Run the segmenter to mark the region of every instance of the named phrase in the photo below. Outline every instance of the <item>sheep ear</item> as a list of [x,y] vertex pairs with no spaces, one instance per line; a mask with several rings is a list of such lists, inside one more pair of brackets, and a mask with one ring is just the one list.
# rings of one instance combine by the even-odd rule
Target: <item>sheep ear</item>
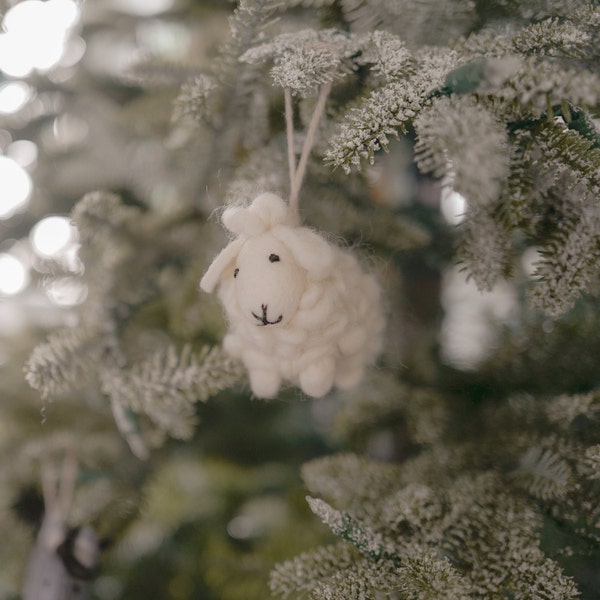
[[219,281],[223,273],[235,260],[245,240],[242,238],[237,238],[228,244],[215,258],[200,281],[200,288],[207,293],[212,293]]
[[303,268],[308,271],[312,278],[318,280],[327,277],[331,272],[333,268],[335,259],[333,247],[321,236],[307,228],[303,227],[297,227],[293,228],[284,226],[278,226],[272,229],[273,235],[283,243],[289,249],[297,263]]
[[250,207],[232,206],[226,209],[222,215],[221,220],[225,228],[236,235],[244,234],[249,236],[258,235],[264,231],[264,225],[257,215],[252,213]]

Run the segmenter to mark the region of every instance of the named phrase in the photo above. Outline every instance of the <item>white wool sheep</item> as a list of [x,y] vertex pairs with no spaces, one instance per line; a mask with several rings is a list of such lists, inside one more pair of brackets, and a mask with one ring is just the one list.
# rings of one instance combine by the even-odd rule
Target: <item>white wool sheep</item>
[[219,283],[219,295],[229,320],[230,330],[224,340],[224,347],[229,354],[240,359],[248,370],[252,390],[257,397],[272,398],[277,394],[283,380],[290,380],[312,397],[321,397],[335,385],[345,390],[359,383],[368,364],[373,361],[381,348],[384,323],[380,301],[380,289],[374,277],[362,271],[353,255],[330,244],[322,237],[308,228],[297,225],[285,202],[273,193],[260,194],[248,207],[230,207],[221,215],[224,226],[237,236],[216,257],[201,280],[200,287],[210,294]]

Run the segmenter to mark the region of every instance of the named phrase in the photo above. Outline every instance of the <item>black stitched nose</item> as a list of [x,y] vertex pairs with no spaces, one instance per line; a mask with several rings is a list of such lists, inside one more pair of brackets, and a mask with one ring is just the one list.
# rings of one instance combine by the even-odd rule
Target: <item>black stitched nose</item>
[[274,321],[269,321],[267,315],[267,305],[263,304],[261,306],[262,315],[260,316],[253,312],[252,311],[252,315],[259,321],[258,326],[264,326],[276,324],[282,321],[283,315],[281,315]]

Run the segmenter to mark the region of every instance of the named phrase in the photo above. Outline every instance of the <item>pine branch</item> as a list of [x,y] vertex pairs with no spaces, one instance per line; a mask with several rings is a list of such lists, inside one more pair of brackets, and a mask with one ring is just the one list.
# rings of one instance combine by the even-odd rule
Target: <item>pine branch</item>
[[[600,239],[600,225],[594,198],[600,188],[600,150],[591,131],[583,128],[583,133],[567,126],[561,118],[551,123],[545,122],[531,123],[530,130],[516,130],[512,136],[512,152],[508,182],[497,211],[468,214],[459,248],[459,258],[481,272],[475,278],[482,289],[486,289],[498,276],[509,274],[512,262],[510,232],[518,228],[524,230],[542,248],[535,275],[539,280],[530,293],[533,305],[555,315],[561,314],[570,308],[575,300],[589,289],[598,276],[597,262]],[[578,116],[571,122],[580,120],[580,109],[565,107],[569,114]],[[491,258],[491,262],[476,263],[479,256]],[[490,252],[492,248],[496,254],[496,260]],[[492,243],[482,242],[487,237]]]
[[538,547],[538,532],[541,522],[540,516],[521,498],[516,497],[495,474],[489,473],[476,476],[461,477],[448,491],[447,499],[452,509],[444,518],[446,525],[443,535],[442,546],[453,564],[465,570],[472,583],[475,597],[527,596],[529,590],[537,590],[540,598],[575,598],[578,593],[572,579],[566,576],[555,562],[545,557]]
[[[557,2],[554,0],[531,0],[526,4],[515,2],[510,8],[509,14],[513,14],[529,21],[535,21],[554,16],[569,18],[576,12],[589,5],[588,0],[572,0],[568,2]],[[503,0],[498,1],[494,0],[500,7],[504,4]]]
[[340,571],[344,572],[353,566],[360,557],[359,553],[352,545],[342,542],[335,545],[323,546],[309,552],[305,552],[283,563],[277,564],[271,572],[269,583],[270,588],[273,593],[282,597],[296,599],[305,598],[312,594],[321,582],[334,576],[336,572]]
[[524,54],[534,54],[540,56],[557,56],[581,59],[589,56],[592,45],[592,39],[590,34],[574,23],[553,18],[548,19],[525,27],[512,39],[515,49]]
[[564,431],[568,431],[576,420],[584,418],[592,422],[600,421],[600,392],[595,392],[576,394],[567,394],[561,395],[553,399],[544,406],[544,412],[551,423],[559,427]]
[[[278,0],[241,0],[233,15],[229,20],[230,38],[222,47],[218,58],[214,66],[214,71],[221,85],[234,86],[234,90],[230,90],[227,98],[232,99],[232,92],[238,91],[241,84],[240,77],[242,71],[239,58],[250,48],[255,45],[260,35],[271,23],[279,4]],[[224,113],[228,113],[227,106]]]
[[113,370],[105,372],[103,378],[103,391],[121,405],[138,413],[144,414],[164,432],[178,438],[185,439],[191,436],[195,423],[195,404],[200,401],[204,402],[210,397],[221,391],[230,387],[240,378],[240,366],[217,347],[211,348],[206,347],[197,355],[193,354],[190,347],[186,345],[180,353],[172,346],[167,346],[164,350],[158,351],[126,370]]
[[83,245],[90,246],[108,237],[119,237],[123,232],[139,234],[139,225],[142,212],[138,207],[125,205],[118,195],[106,192],[98,191],[88,193],[75,205],[71,217],[77,227]]
[[540,147],[542,153],[538,161],[539,165],[548,171],[553,170],[559,174],[567,168],[576,174],[577,180],[584,184],[592,194],[600,192],[600,147],[596,147],[594,141],[582,135],[559,120],[545,126],[536,134],[536,142]]
[[412,54],[406,47],[404,40],[397,36],[386,31],[381,30],[377,30],[365,37],[363,44],[362,53],[358,59],[360,64],[370,65],[373,72],[381,77],[386,82],[401,79],[411,73],[413,68]]
[[254,47],[241,56],[239,60],[252,64],[260,64],[268,61],[273,63],[271,74],[275,84],[281,87],[290,89],[292,93],[305,97],[313,93],[316,88],[347,75],[353,69],[350,60],[359,50],[359,40],[340,31],[327,29],[317,31],[309,29],[291,33],[285,33],[275,37],[268,42]]
[[435,0],[422,0],[418,2],[407,0],[342,0],[341,4],[345,16],[354,30],[366,32],[378,29],[385,29],[394,32],[411,45],[422,44],[434,45],[447,43],[468,31],[476,21],[475,3],[470,0],[452,0],[441,4]]
[[360,519],[363,515],[362,511],[367,510],[370,505],[388,491],[391,484],[398,481],[401,471],[398,465],[379,463],[357,455],[348,453],[317,459],[303,465],[302,470],[302,476],[310,492],[323,497],[330,501],[343,510],[350,511]]
[[307,499],[311,508],[331,529],[334,534],[349,542],[366,557],[368,561],[355,560],[351,568],[340,569],[325,580],[321,580],[313,593],[314,598],[361,598],[360,590],[369,590],[376,591],[390,597],[397,593],[402,593],[404,598],[416,600],[434,600],[441,597],[449,597],[466,600],[469,596],[469,585],[450,564],[445,558],[440,559],[433,550],[412,547],[409,553],[401,559],[379,533],[375,533],[348,513],[337,511],[323,501],[309,497]]
[[385,527],[396,533],[398,537],[396,541],[404,547],[403,555],[411,555],[415,542],[428,546],[437,544],[441,533],[440,523],[447,508],[444,497],[431,487],[420,483],[412,482],[389,494],[382,503],[380,518],[385,523]]
[[209,145],[214,150],[203,166],[199,179],[199,189],[207,187],[215,172],[223,168],[223,157],[230,157],[241,133],[246,127],[237,127],[246,116],[245,109],[254,88],[261,85],[256,75],[240,58],[245,52],[258,43],[261,35],[272,23],[275,14],[280,4],[277,0],[241,0],[229,20],[230,38],[223,45],[213,63],[211,73],[190,79],[183,87],[175,106],[176,117],[192,118],[196,121],[208,123],[211,134]]
[[107,341],[99,334],[80,327],[72,329],[60,329],[50,334],[46,342],[36,346],[25,366],[25,378],[31,387],[39,391],[42,398],[55,397],[74,389],[88,381],[95,371],[96,366],[106,347]]
[[331,530],[337,536],[349,542],[363,554],[372,560],[377,561],[383,557],[400,562],[386,546],[383,537],[379,534],[374,532],[367,526],[346,512],[341,512],[333,508],[323,500],[310,497],[305,498],[311,509]]
[[600,211],[594,206],[582,208],[579,218],[569,225],[565,223],[558,231],[554,232],[550,240],[541,252],[542,258],[537,264],[535,275],[538,281],[529,294],[533,306],[541,308],[551,315],[557,316],[571,308],[578,297],[587,291],[597,276],[600,257]]
[[458,600],[466,600],[473,597],[469,593],[472,589],[468,582],[454,569],[446,559],[441,559],[430,549],[418,548],[408,557],[402,567],[395,566],[393,562],[383,559],[375,563],[365,559],[355,561],[351,568],[338,571],[329,578],[319,582],[311,596],[317,600],[361,600],[365,598],[379,598],[393,600],[400,598],[404,600],[438,600],[442,598],[450,598]]
[[498,30],[494,27],[488,27],[472,32],[467,36],[459,39],[451,47],[462,55],[473,57],[475,59],[484,56],[489,59],[492,58],[499,58],[503,59],[512,54],[512,38],[506,33]]
[[452,598],[458,600],[467,600],[473,597],[473,587],[470,583],[450,562],[446,557],[440,557],[438,553],[428,548],[423,548],[405,557],[402,564],[400,583],[394,591],[401,594],[407,600],[437,600],[441,598]]
[[541,56],[554,56],[572,59],[592,61],[599,57],[597,41],[600,31],[600,8],[593,3],[581,2],[575,4],[563,15],[554,15],[527,26],[520,30],[513,38],[514,47],[519,51],[525,54],[535,54]]
[[600,481],[600,444],[597,444],[586,449],[584,456],[581,462],[578,466],[579,467],[578,471],[584,476],[591,480]]
[[509,232],[495,215],[495,207],[490,208],[478,208],[467,213],[466,219],[459,227],[460,236],[457,245],[457,259],[467,273],[475,282],[480,291],[490,291],[499,280],[510,275],[513,269],[514,257],[513,243]]
[[[518,496],[505,480],[492,471],[442,478],[446,465],[436,459],[437,475],[431,474],[432,488],[415,483],[404,488],[404,477],[412,477],[413,481],[425,476],[422,462],[387,479],[387,488],[381,480],[376,486],[376,493],[366,500],[364,491],[358,488],[357,496],[363,498],[357,505],[363,507],[364,518],[358,519],[345,510],[338,510],[321,501],[312,501],[313,508],[335,533],[358,547],[364,557],[355,557],[351,566],[345,565],[333,573],[329,570],[326,578],[314,580],[308,568],[303,581],[309,581],[313,598],[350,598],[376,590],[383,594],[404,592],[408,598],[477,597],[527,596],[527,590],[534,590],[542,597],[573,598],[578,594],[573,580],[565,575],[556,563],[543,555],[538,546],[538,533],[541,522],[540,514],[523,498]],[[375,463],[355,463],[354,482],[362,482]],[[346,506],[353,503],[346,497],[352,492],[348,489],[337,495]],[[344,488],[352,472],[349,468],[338,480]],[[350,456],[342,455],[341,465],[351,465]],[[462,460],[472,464],[475,455],[467,454]],[[321,487],[333,487],[334,480],[329,484],[320,477]],[[476,445],[472,451],[481,453],[480,445]],[[296,564],[296,573],[301,573],[302,566]]]
[[465,197],[469,206],[488,205],[499,197],[503,185],[508,173],[507,136],[503,127],[484,109],[473,102],[471,98],[464,96],[455,96],[436,99],[432,105],[421,112],[414,122],[417,139],[415,147],[415,160],[421,171],[440,179],[444,178],[453,189]]
[[554,561],[545,557],[539,550],[532,549],[522,554],[518,564],[514,564],[513,568],[520,571],[519,578],[512,586],[513,597],[525,597],[549,599],[554,598],[568,599],[573,598],[578,598],[580,594],[573,580],[568,576],[564,574],[560,566]]
[[221,124],[217,93],[216,95],[217,84],[214,78],[206,74],[200,74],[189,78],[183,84],[177,97],[173,104],[173,120],[199,125],[205,125],[212,129],[218,128]]
[[561,66],[550,60],[542,60],[534,56],[532,57],[519,57],[508,77],[496,79],[492,78],[483,79],[477,89],[477,93],[490,99],[503,114],[510,115],[510,120],[527,119],[536,119],[548,114],[548,107],[559,106],[566,101],[574,105],[584,107],[594,107],[600,99],[600,77],[586,69],[579,66]]
[[508,232],[520,229],[533,236],[541,216],[535,208],[536,185],[538,177],[538,170],[537,163],[533,156],[532,149],[534,144],[532,131],[520,130],[513,133],[510,138],[508,177],[495,213],[503,227]]
[[325,156],[326,162],[336,167],[343,167],[348,174],[352,167],[360,167],[361,159],[367,159],[372,165],[376,152],[387,149],[390,136],[397,137],[399,131],[406,133],[409,122],[418,114],[432,90],[440,86],[454,58],[451,54],[438,54],[432,52],[421,58],[414,74],[403,81],[394,81],[371,92],[361,105],[350,110],[343,120],[338,133],[333,139]]
[[554,499],[565,495],[572,480],[572,470],[566,461],[559,455],[551,450],[538,447],[531,447],[521,459],[518,467],[513,473],[515,480],[533,496],[542,500]]

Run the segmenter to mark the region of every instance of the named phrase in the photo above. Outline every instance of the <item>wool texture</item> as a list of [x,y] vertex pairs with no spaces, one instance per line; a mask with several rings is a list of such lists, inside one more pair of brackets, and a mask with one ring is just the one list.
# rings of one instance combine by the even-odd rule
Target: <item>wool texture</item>
[[200,287],[210,294],[218,285],[218,292],[229,322],[229,331],[223,342],[226,351],[243,362],[248,371],[252,392],[260,398],[272,398],[276,396],[284,379],[298,386],[309,396],[322,397],[335,385],[343,390],[354,387],[362,380],[366,367],[374,361],[382,346],[384,322],[379,285],[373,276],[363,271],[352,254],[333,245],[311,229],[297,225],[285,202],[273,193],[260,194],[248,207],[229,207],[222,215],[223,225],[236,236],[216,257],[201,280]]

